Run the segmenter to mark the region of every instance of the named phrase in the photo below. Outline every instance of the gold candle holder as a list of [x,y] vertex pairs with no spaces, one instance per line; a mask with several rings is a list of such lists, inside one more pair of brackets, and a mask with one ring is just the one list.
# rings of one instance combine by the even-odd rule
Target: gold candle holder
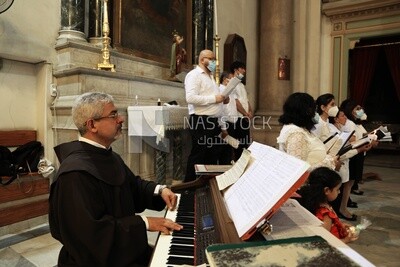
[[216,64],[215,79],[218,86],[220,85],[220,75],[219,58],[219,45],[220,37],[216,34],[214,38],[215,44],[215,56]]
[[103,46],[101,52],[102,50],[102,54],[103,62],[97,64],[97,69],[100,70],[109,70],[113,72],[115,72],[115,65],[110,63],[110,55],[109,46],[111,42],[111,38],[109,36],[110,31],[108,19],[108,7],[107,9],[108,0],[104,0],[104,12],[103,27],[102,34],[103,32],[102,42]]

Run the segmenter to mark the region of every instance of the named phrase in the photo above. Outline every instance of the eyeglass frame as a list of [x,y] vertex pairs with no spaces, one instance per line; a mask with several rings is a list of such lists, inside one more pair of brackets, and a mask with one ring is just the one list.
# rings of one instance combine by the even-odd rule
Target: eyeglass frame
[[119,111],[112,111],[112,113],[106,116],[104,116],[97,118],[91,118],[94,120],[99,120],[109,118],[116,120],[121,116],[118,112]]

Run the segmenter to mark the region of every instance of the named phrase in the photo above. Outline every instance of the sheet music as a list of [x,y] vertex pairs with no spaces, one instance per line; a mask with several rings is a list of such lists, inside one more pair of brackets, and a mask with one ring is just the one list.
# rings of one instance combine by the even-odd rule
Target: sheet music
[[288,199],[281,207],[273,216],[269,221],[275,227],[289,227],[312,226],[321,226],[322,222],[314,215],[302,206],[300,204],[297,200],[293,199]]
[[348,141],[354,133],[354,131],[350,132],[347,132],[343,131],[338,135],[333,138],[334,140],[335,138],[337,139],[330,149],[329,148],[328,154],[334,156],[338,155],[341,150],[345,147]]
[[287,192],[293,185],[309,168],[309,164],[301,160],[272,147],[253,142],[249,148],[255,160],[243,174],[241,178],[226,191],[224,198],[228,209],[240,237],[250,230],[266,213],[270,211],[273,207]]
[[230,79],[224,90],[221,94],[226,97],[227,96],[231,94],[232,92],[241,81],[239,78],[235,77],[234,77]]
[[251,157],[251,154],[249,150],[244,149],[241,156],[237,162],[228,170],[222,174],[215,177],[220,191],[223,190],[236,182],[240,177],[243,173],[249,162]]

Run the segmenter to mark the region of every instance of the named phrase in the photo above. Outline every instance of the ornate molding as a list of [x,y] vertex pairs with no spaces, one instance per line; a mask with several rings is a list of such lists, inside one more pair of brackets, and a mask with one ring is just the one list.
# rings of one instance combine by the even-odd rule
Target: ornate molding
[[322,5],[322,13],[328,17],[333,21],[344,20],[354,20],[364,18],[372,18],[398,14],[400,14],[400,4],[398,0],[382,0],[378,1],[374,0],[358,0],[354,1],[346,0],[342,0],[338,1],[331,1]]

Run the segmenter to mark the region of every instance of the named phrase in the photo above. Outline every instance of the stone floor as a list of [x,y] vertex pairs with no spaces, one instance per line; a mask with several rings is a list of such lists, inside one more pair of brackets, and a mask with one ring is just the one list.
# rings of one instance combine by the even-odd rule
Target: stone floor
[[[395,153],[389,155],[369,157],[366,162],[365,173],[369,174],[363,184],[361,184],[361,189],[365,192],[363,196],[352,195],[352,200],[358,202],[359,208],[351,210],[359,217],[357,224],[363,217],[373,222],[366,230],[362,231],[358,240],[348,245],[375,265],[381,267],[391,267],[400,266],[400,181],[400,153]],[[0,237],[0,266],[5,267],[51,267],[56,265],[60,244],[50,236],[47,223],[14,235],[9,235]],[[153,243],[157,235],[153,233],[148,237]],[[376,180],[373,174],[377,174],[381,180]]]

